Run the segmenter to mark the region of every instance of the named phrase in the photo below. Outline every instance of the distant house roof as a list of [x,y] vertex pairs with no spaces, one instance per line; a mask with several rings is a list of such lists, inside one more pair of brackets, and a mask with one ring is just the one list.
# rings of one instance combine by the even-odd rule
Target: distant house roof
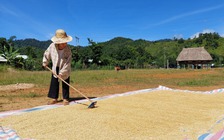
[[27,59],[29,57],[26,55],[18,55],[15,57],[19,58],[17,57],[22,57],[23,59]]
[[3,57],[0,55],[0,62],[7,62],[7,60]]
[[[29,57],[26,55],[18,55],[16,56],[17,58],[22,57],[23,59],[27,59]],[[0,55],[0,62],[7,62],[7,58],[6,60],[5,58],[1,56],[1,53]]]
[[183,48],[183,49],[178,56],[176,60],[177,61],[209,61],[213,60],[211,56],[204,48],[205,47],[199,47],[197,48]]

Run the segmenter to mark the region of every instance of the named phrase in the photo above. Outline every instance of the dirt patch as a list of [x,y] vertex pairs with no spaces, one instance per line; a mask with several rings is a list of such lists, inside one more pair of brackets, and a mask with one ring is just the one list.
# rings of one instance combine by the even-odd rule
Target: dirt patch
[[[26,85],[27,84],[22,84],[23,86],[18,87],[18,85],[11,85],[1,86],[0,95],[0,112],[12,110],[24,109],[39,106],[46,105],[48,101],[47,94],[49,89],[48,85],[47,87],[34,87],[36,86],[30,84]],[[134,86],[123,85],[117,86],[105,86],[98,88],[100,87],[77,87],[80,91],[90,98],[95,97],[101,97],[109,95],[121,93],[138,90],[143,89],[153,88],[157,88],[159,86],[157,85],[147,85],[147,84],[140,87],[138,85]],[[220,87],[221,86],[200,87],[177,87],[173,86],[168,88],[187,90],[198,91],[209,91],[215,89],[219,89]],[[72,90],[70,90],[70,98],[73,100],[79,100],[84,98],[76,92]],[[60,101],[62,97],[61,91],[60,90],[59,99]],[[6,90],[1,90],[4,88]]]
[[[31,83],[17,83],[19,84],[5,85],[0,85],[0,112],[12,110],[15,110],[35,107],[38,106],[46,105],[48,101],[47,95],[49,89],[49,85],[45,86],[41,86],[35,85]],[[152,88],[157,88],[160,83],[150,82],[140,83],[139,84],[137,80],[135,84],[127,82],[128,83],[120,85],[110,79],[107,79],[113,84],[108,84],[93,86],[84,87],[77,84],[70,84],[90,98],[95,97],[100,97],[115,94],[138,90]],[[179,73],[179,71],[172,73],[166,74],[162,73],[158,74],[150,74],[152,73],[147,74],[143,73],[144,78],[149,78],[164,79],[171,78],[169,79],[182,78],[191,78],[196,77],[199,75],[214,74],[218,71],[209,70],[207,71],[190,71],[186,73]],[[223,84],[221,83],[211,86],[179,86],[172,84],[166,85],[161,83],[162,86],[166,86],[170,88],[177,89],[197,91],[208,91],[216,89],[223,88]],[[72,89],[70,91],[70,97],[73,100],[77,100],[83,97]],[[59,100],[62,99],[61,89],[60,91]],[[138,76],[142,76],[142,74],[138,74]]]
[[11,90],[15,90],[28,89],[34,87],[34,84],[22,83],[18,83],[16,84],[6,85],[0,86],[0,91]]

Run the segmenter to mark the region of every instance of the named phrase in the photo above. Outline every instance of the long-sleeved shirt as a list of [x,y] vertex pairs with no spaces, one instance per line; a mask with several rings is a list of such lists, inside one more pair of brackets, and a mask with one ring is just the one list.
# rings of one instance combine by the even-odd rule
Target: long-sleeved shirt
[[[50,44],[50,45],[44,53],[43,59],[43,63],[44,65],[48,65],[51,59],[53,65],[52,66],[52,71],[56,73],[56,67],[59,67],[59,75],[61,75],[61,78],[65,80],[66,79],[70,76],[71,70],[71,64],[72,56],[71,49],[67,46],[63,49],[63,53],[60,55],[61,57],[60,59],[59,54],[59,50],[57,46],[53,43]],[[57,78],[56,75],[55,78]]]

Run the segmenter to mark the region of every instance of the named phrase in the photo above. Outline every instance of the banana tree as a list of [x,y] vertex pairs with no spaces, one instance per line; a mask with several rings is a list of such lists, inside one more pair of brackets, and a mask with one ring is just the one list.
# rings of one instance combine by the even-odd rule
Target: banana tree
[[20,50],[18,49],[14,50],[12,46],[10,46],[7,48],[4,44],[3,52],[4,53],[0,55],[7,60],[7,64],[12,65],[13,65],[17,57],[17,55],[19,55],[18,51]]

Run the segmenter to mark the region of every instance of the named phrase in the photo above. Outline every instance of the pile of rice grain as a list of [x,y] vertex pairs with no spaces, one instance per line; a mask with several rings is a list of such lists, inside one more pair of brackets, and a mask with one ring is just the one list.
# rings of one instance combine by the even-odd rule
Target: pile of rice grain
[[[87,109],[87,106],[80,104],[71,105],[48,110],[38,111],[27,113],[17,116],[12,116],[0,119],[1,125],[4,126],[9,126],[17,131],[18,135],[23,138],[31,138],[41,140],[45,139],[64,140],[77,139],[90,140],[106,140],[104,139],[113,140],[124,139],[147,140],[151,139],[155,140],[174,139],[182,139],[186,136],[191,139],[197,139],[198,136],[206,132],[224,113],[224,95],[220,93],[211,95],[192,93],[168,91],[155,91],[147,93],[125,96],[102,100],[97,103],[98,108],[91,109]],[[218,125],[214,127],[215,131],[219,130],[222,126]]]

